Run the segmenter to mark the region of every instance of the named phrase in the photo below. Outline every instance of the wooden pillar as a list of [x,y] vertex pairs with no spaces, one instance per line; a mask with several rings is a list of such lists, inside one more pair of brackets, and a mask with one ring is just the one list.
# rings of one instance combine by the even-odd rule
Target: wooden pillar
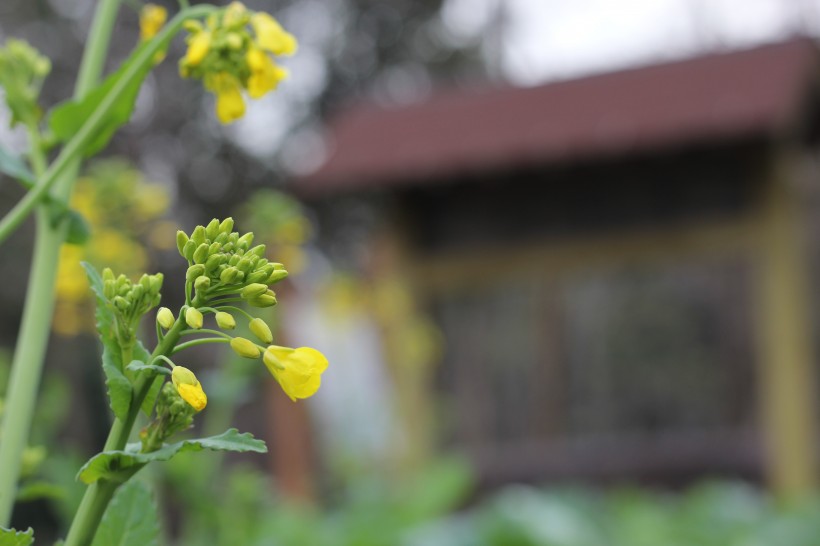
[[796,153],[779,153],[774,159],[774,168],[763,193],[760,228],[761,258],[757,290],[758,316],[760,408],[768,461],[768,480],[774,491],[782,497],[790,498],[808,493],[817,484],[816,441],[817,422],[815,413],[816,383],[809,307],[811,292],[809,288],[807,254],[803,241],[804,231],[800,196],[795,175],[798,157]]

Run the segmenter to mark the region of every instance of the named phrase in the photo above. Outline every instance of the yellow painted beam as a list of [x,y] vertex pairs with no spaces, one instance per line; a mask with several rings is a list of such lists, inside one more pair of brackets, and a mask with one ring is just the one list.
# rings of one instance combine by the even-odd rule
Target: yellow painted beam
[[760,215],[760,265],[757,286],[757,314],[759,349],[759,390],[761,414],[768,459],[768,476],[771,487],[782,496],[788,498],[808,493],[817,485],[816,444],[817,438],[815,361],[811,336],[809,305],[812,293],[809,288],[807,254],[803,239],[803,217],[798,188],[790,170],[797,165],[794,157],[784,154],[775,159],[774,171],[762,196]]

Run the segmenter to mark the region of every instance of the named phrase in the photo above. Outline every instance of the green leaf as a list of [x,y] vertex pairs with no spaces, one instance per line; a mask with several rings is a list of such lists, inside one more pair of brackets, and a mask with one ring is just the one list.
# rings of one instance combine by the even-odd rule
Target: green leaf
[[111,361],[111,352],[105,347],[103,357],[103,368],[106,378],[107,393],[109,397],[110,406],[116,417],[122,421],[126,420],[130,408],[132,396],[132,385],[128,379]]
[[77,478],[87,484],[93,483],[100,479],[108,479],[114,481],[119,481],[130,476],[146,464],[153,461],[167,461],[179,453],[190,451],[199,451],[203,450],[266,453],[267,448],[264,442],[254,438],[250,433],[240,433],[235,429],[231,429],[217,436],[199,439],[186,440],[172,444],[166,444],[158,450],[150,453],[139,453],[140,443],[129,444],[124,451],[109,451],[100,453],[90,459],[80,470]]
[[86,271],[90,286],[96,297],[96,309],[97,327],[100,339],[103,345],[102,362],[103,371],[106,377],[106,383],[111,408],[117,418],[122,420],[126,418],[130,407],[132,392],[132,387],[130,382],[123,372],[123,364],[121,360],[121,349],[114,330],[114,317],[113,312],[104,294],[104,284],[100,275],[92,265],[86,262],[80,262]]
[[[164,378],[157,376],[154,380],[141,406],[141,410],[149,417],[150,417],[157,398],[164,382]],[[136,345],[133,352],[136,359],[146,363],[152,361],[152,356],[144,347],[141,342],[137,341]],[[144,371],[140,373],[150,373],[145,371]]]
[[119,488],[105,512],[95,536],[92,546],[156,546],[158,542],[159,528],[156,504],[147,486],[139,480],[130,480]]
[[[70,100],[62,103],[52,110],[49,119],[49,127],[57,139],[66,142],[74,136],[93,113],[97,106],[110,91],[143,49],[147,47],[150,42],[145,42],[133,51],[123,64],[97,87],[93,89],[80,101]],[[87,156],[93,155],[105,147],[110,139],[119,127],[128,122],[133,111],[137,96],[143,81],[152,67],[152,63],[146,63],[132,80],[113,106],[107,117],[83,149]]]
[[0,147],[0,171],[21,182],[26,186],[30,188],[35,184],[35,176],[28,168],[24,161],[1,146]]
[[0,527],[0,546],[28,546],[34,543],[33,533],[33,529],[30,528],[23,532],[17,531],[13,529],[7,529]]
[[159,374],[171,375],[171,370],[165,367],[157,365],[150,365],[138,360],[133,360],[125,369],[135,372],[146,371],[152,371]]
[[66,243],[70,244],[81,245],[86,243],[90,237],[91,233],[91,229],[84,217],[78,212],[72,209],[67,209],[66,214],[68,217],[68,228],[66,238]]

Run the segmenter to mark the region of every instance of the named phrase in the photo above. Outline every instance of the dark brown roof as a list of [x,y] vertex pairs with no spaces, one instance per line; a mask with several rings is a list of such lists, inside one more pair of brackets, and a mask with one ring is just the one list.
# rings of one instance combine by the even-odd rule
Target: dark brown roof
[[345,112],[329,128],[330,157],[316,172],[297,181],[299,189],[312,193],[439,180],[480,171],[585,159],[605,155],[620,155],[707,140],[720,140],[781,131],[793,122],[816,69],[816,49],[810,40],[800,39],[738,52],[714,54],[698,58],[533,87],[443,92],[419,104],[390,109],[362,106]]

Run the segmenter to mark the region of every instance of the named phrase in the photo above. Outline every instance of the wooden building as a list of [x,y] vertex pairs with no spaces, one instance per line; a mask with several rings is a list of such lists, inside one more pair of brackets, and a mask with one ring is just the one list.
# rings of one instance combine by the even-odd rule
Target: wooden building
[[329,157],[318,170],[293,182],[296,191],[317,206],[325,225],[332,225],[346,199],[367,203],[380,219],[370,244],[389,251],[373,275],[401,275],[444,334],[446,348],[434,382],[441,401],[437,422],[444,442],[460,447],[473,458],[487,484],[515,480],[656,478],[670,483],[713,473],[764,477],[782,494],[802,493],[816,484],[817,443],[815,330],[810,319],[818,293],[812,269],[818,250],[818,53],[811,40],[800,40],[532,87],[441,91],[419,104],[390,108],[361,104],[340,114],[328,129]]

